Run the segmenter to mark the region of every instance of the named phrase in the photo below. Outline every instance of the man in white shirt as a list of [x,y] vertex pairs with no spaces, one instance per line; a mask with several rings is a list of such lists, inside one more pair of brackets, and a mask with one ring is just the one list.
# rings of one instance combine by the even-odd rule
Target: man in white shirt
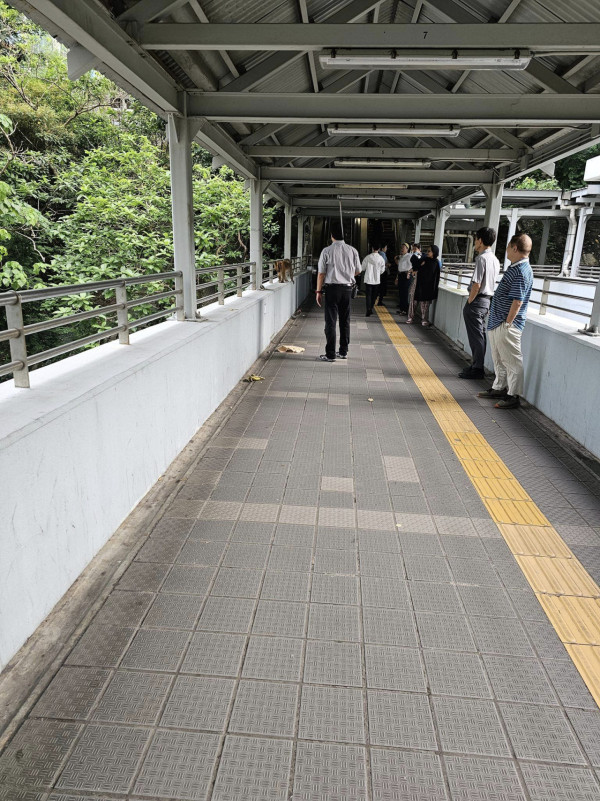
[[[340,222],[334,219],[331,224],[331,234],[332,244],[323,250],[319,259],[316,295],[317,305],[323,306],[323,294],[325,294],[325,305],[324,309],[325,319],[326,353],[319,356],[320,361],[333,362],[336,358],[347,359],[350,336],[350,311],[352,287],[356,277],[362,270],[357,250],[344,242],[343,230]],[[339,349],[336,353],[336,325],[339,316],[340,340]]]
[[469,288],[469,295],[463,311],[463,315],[472,356],[472,364],[464,369],[458,374],[461,379],[480,379],[485,377],[484,364],[486,349],[486,319],[488,315],[492,296],[495,290],[500,268],[499,261],[491,249],[496,239],[496,232],[494,228],[484,227],[476,232],[475,249],[478,255],[475,261],[475,268]]
[[372,245],[372,252],[366,256],[362,263],[362,269],[364,276],[363,280],[366,298],[366,317],[371,316],[380,287],[381,276],[387,267],[384,259],[381,254],[378,243]]

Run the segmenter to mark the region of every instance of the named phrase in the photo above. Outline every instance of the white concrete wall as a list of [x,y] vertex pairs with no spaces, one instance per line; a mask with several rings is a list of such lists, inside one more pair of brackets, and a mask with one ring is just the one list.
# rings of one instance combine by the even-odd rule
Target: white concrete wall
[[[548,314],[541,316],[530,309],[522,340],[525,368],[524,398],[557,424],[598,458],[600,458],[600,338],[592,338],[576,333],[581,324]],[[462,313],[468,294],[464,291],[440,287],[439,296],[435,304],[433,324],[470,355],[470,350]],[[493,373],[493,363],[488,349],[484,365]]]
[[267,291],[247,292],[242,299],[230,298],[223,307],[214,305],[202,311],[209,322],[166,322],[132,335],[130,347],[109,343],[31,373],[31,390],[15,389],[12,381],[0,386],[0,484],[3,509],[0,521],[0,669],[4,666],[47,615],[103,545],[281,329],[310,290],[310,274],[302,274],[293,283],[267,285]]

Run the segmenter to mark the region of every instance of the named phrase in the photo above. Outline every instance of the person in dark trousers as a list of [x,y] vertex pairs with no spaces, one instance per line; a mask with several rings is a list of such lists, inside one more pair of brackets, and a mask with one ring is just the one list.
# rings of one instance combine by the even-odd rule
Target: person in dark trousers
[[[429,249],[426,256],[421,260],[417,268],[417,281],[415,293],[415,303],[418,303],[420,307],[421,321],[422,326],[427,327],[431,325],[429,321],[429,311],[430,305],[433,300],[437,299],[441,268],[441,262],[439,258],[439,248],[433,244]],[[406,322],[412,322],[411,318]]]
[[[331,234],[332,244],[323,250],[319,259],[316,296],[317,304],[322,307],[324,294],[324,304],[326,352],[318,357],[321,361],[332,362],[337,358],[346,359],[350,338],[350,312],[352,287],[361,270],[359,254],[355,248],[345,243],[342,225],[335,219],[331,224]],[[340,338],[339,349],[336,353],[336,325],[339,317]]]
[[363,281],[366,298],[366,316],[371,316],[373,312],[373,308],[380,289],[380,283],[381,277],[385,270],[385,263],[380,253],[378,243],[372,246],[372,252],[362,261],[362,270],[364,274]]
[[500,269],[499,261],[491,249],[496,239],[496,230],[489,227],[482,227],[476,232],[475,249],[478,255],[475,261],[475,266],[469,289],[469,294],[463,311],[463,315],[472,356],[472,364],[461,371],[458,376],[463,379],[480,379],[485,377],[484,362],[486,351],[486,322]]
[[398,287],[398,313],[407,315],[409,306],[409,294],[412,278],[412,269],[410,248],[406,242],[401,245],[400,255],[396,257],[398,273],[395,283]]
[[385,245],[379,249],[379,255],[383,258],[385,269],[381,275],[378,290],[378,296],[377,305],[383,305],[383,299],[386,293],[387,287],[387,280],[389,272],[389,260],[387,254],[388,245]]

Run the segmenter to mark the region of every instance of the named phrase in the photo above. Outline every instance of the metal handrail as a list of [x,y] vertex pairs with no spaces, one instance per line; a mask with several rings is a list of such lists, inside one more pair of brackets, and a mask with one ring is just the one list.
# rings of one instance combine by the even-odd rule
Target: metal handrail
[[[180,321],[184,321],[183,296],[183,275],[181,270],[70,285],[47,287],[39,289],[0,293],[0,306],[5,308],[7,328],[0,332],[0,343],[9,342],[11,362],[0,364],[0,376],[12,374],[17,387],[29,388],[29,368],[91,344],[117,337],[120,344],[129,344],[129,332],[162,318],[171,316]],[[259,289],[264,282],[264,268],[270,264],[266,260],[259,272],[256,268],[256,262],[248,262],[200,268],[196,270],[196,309],[216,301],[223,306],[226,297],[233,295],[241,297],[246,289]],[[23,305],[55,298],[94,293],[114,292],[114,302],[81,312],[28,324],[23,323]],[[115,314],[118,325],[34,354],[27,353],[27,336],[69,326],[83,321]],[[140,297],[127,298],[128,287],[174,281],[174,289],[146,294]],[[155,303],[169,298],[175,299],[173,305],[136,319],[130,319],[129,310],[143,305]],[[307,271],[308,257],[296,257],[292,259],[295,275]],[[201,291],[213,288],[217,290],[204,296]],[[273,280],[272,262],[267,280]],[[202,276],[214,276],[214,280],[202,281]]]

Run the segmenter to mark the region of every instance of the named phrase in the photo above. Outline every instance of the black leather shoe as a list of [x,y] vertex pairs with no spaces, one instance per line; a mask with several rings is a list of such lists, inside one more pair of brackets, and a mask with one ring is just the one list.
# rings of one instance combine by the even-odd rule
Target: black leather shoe
[[476,369],[469,367],[466,368],[458,374],[458,377],[462,379],[481,379],[485,378],[485,374],[484,370]]

